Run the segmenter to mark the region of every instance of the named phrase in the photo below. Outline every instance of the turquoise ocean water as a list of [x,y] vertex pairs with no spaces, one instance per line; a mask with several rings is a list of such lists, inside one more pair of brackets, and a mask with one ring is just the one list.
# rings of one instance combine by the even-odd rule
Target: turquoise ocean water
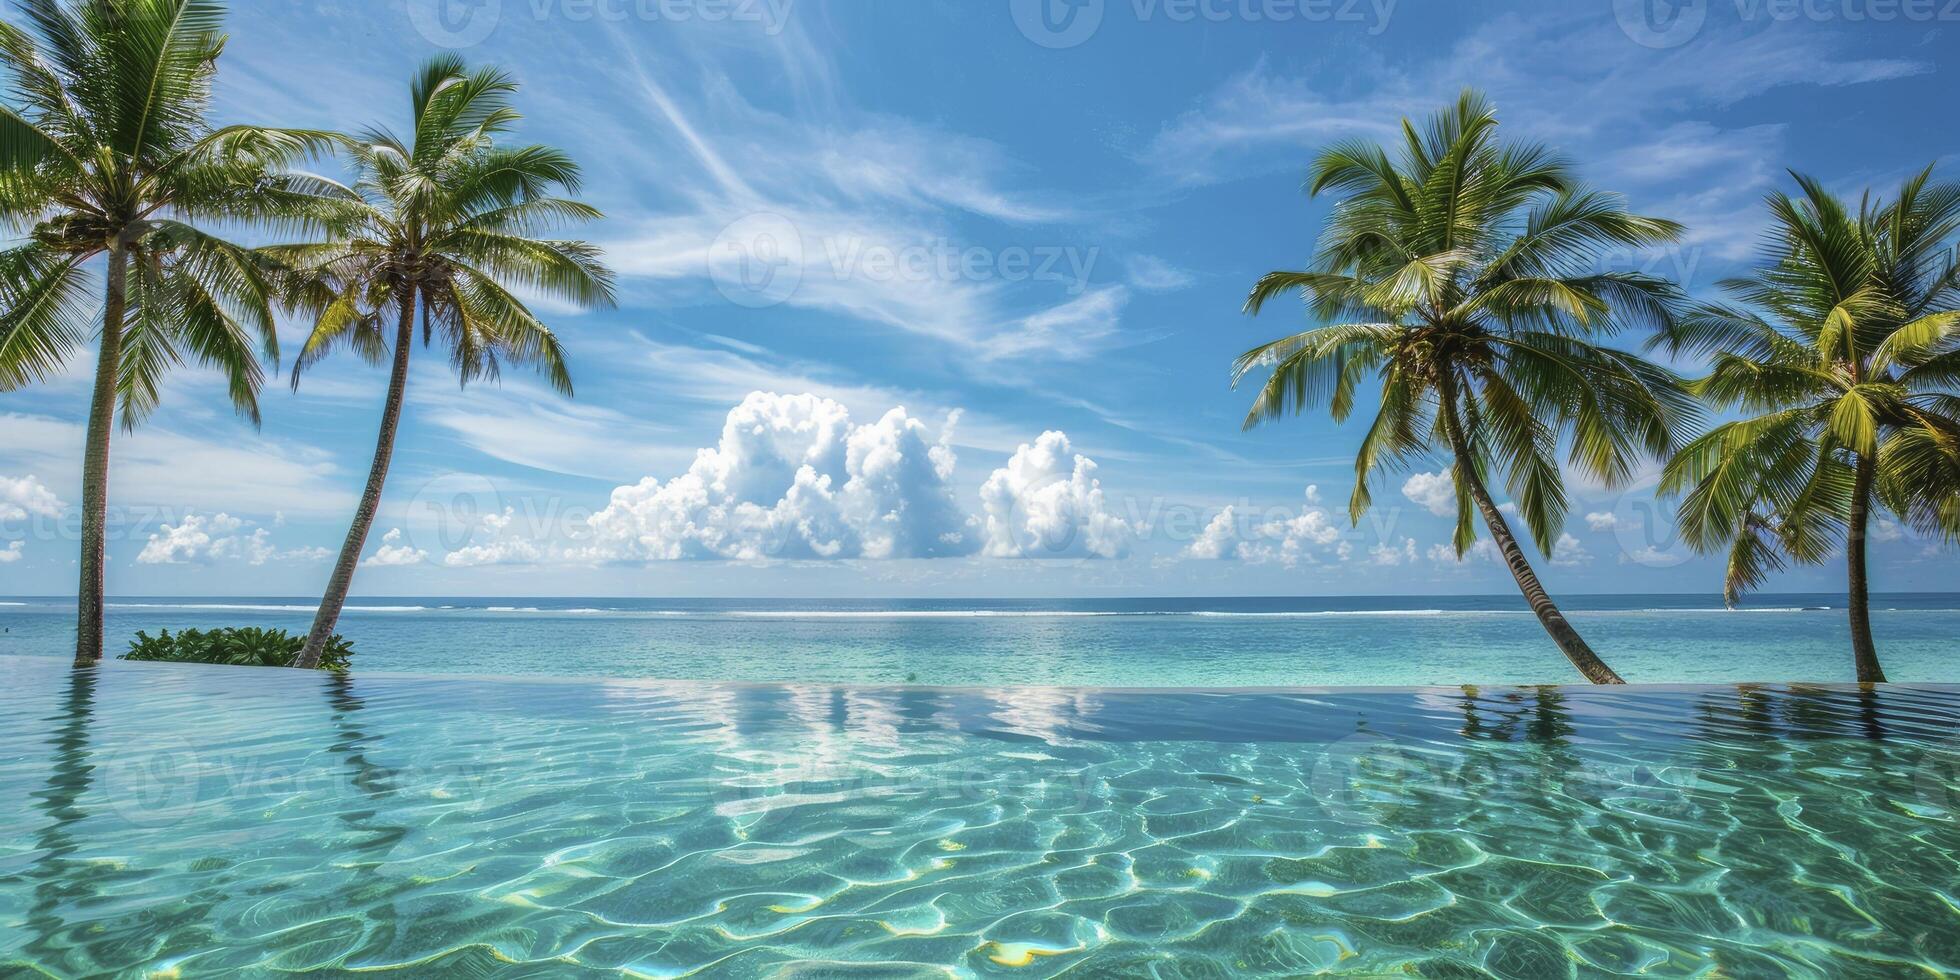
[[[851,600],[362,599],[350,606],[341,623],[366,670],[504,675],[527,674],[878,684],[1185,687],[1579,682],[1518,598],[1512,596],[1283,599],[999,600],[899,601]],[[1712,596],[1564,596],[1569,617],[1616,669],[1636,682],[1852,681],[1843,596],[1768,594],[1733,612]],[[1878,595],[1873,625],[1891,678],[1901,681],[1960,682],[1960,595]],[[302,598],[114,599],[108,614],[111,648],[121,650],[135,631],[233,625],[275,626],[302,633],[310,626],[313,602]],[[0,599],[0,654],[66,656],[72,644],[70,600]]]
[[[75,672],[57,657],[0,659],[0,976],[208,977],[370,974],[410,977],[1213,977],[1317,975],[1461,977],[1945,977],[1960,970],[1960,686],[1508,687],[1234,692],[1016,688],[1004,669],[990,688],[421,676],[121,663]],[[482,644],[493,629],[466,617],[457,644]]]

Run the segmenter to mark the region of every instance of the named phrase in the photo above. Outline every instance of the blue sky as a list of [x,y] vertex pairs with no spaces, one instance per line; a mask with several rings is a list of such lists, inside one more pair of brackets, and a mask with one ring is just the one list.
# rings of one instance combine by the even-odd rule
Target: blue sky
[[[1227,385],[1234,355],[1306,324],[1283,306],[1254,321],[1236,311],[1260,273],[1305,264],[1328,206],[1298,190],[1314,148],[1349,135],[1379,136],[1474,85],[1492,94],[1512,135],[1553,143],[1595,183],[1692,229],[1682,248],[1621,261],[1677,278],[1699,295],[1750,261],[1765,195],[1797,167],[1846,191],[1887,186],[1932,161],[1960,179],[1950,108],[1960,12],[1920,3],[1713,0],[1652,20],[1631,0],[1472,4],[1421,0],[1081,0],[1071,19],[1021,1],[830,4],[798,0],[292,0],[235,9],[217,102],[220,119],[349,129],[404,122],[410,69],[448,46],[519,77],[522,138],[564,146],[587,168],[585,196],[609,217],[583,229],[620,273],[620,308],[589,313],[538,305],[572,350],[578,397],[566,401],[518,371],[498,385],[459,390],[442,356],[418,351],[403,436],[358,594],[1001,595],[1504,592],[1510,578],[1491,560],[1448,558],[1442,463],[1382,479],[1376,512],[1351,528],[1344,514],[1360,430],[1316,418],[1242,434],[1247,397]],[[364,475],[386,378],[349,359],[266,393],[262,430],[233,418],[208,373],[180,372],[155,420],[115,448],[110,589],[121,594],[306,594],[319,590]],[[70,592],[88,362],[47,386],[0,396],[0,594]],[[1565,540],[1540,566],[1554,590],[1718,591],[1721,567],[1675,548],[1648,481],[1618,491],[1575,484]],[[1874,583],[1882,590],[1949,589],[1954,559],[1887,525],[1874,549]],[[1773,590],[1835,589],[1841,568],[1780,576]]]

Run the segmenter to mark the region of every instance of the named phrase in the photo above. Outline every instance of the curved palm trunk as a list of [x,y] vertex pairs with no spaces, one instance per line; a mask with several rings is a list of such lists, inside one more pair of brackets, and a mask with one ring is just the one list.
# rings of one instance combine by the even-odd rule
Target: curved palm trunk
[[404,400],[415,315],[414,297],[411,291],[403,297],[389,388],[369,478],[304,648],[294,664],[297,668],[315,669],[333,635],[379,505],[391,460]]
[[1543,627],[1574,666],[1590,681],[1597,684],[1624,684],[1625,680],[1601,660],[1566,619],[1546,591],[1477,472],[1457,415],[1454,386],[1446,383],[1442,392],[1445,426],[1456,461],[1455,477],[1469,492],[1519,588]]
[[105,553],[110,442],[113,431],[125,313],[128,258],[127,245],[120,239],[109,245],[106,298],[98,361],[92,395],[83,466],[80,572],[78,592],[75,665],[90,665],[102,659],[104,639]]
[[1847,551],[1850,630],[1858,682],[1863,683],[1885,683],[1887,679],[1879,662],[1871,629],[1867,567],[1867,530],[1870,514],[1870,503],[1876,467],[1868,457],[1860,456],[1856,464],[1854,488],[1847,538]]

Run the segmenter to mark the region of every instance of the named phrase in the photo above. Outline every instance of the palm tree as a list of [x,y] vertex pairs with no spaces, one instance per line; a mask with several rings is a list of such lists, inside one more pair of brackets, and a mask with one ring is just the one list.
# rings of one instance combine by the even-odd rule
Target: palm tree
[[1245,311],[1255,314],[1277,295],[1297,290],[1324,326],[1253,349],[1237,360],[1234,384],[1255,371],[1272,368],[1246,421],[1247,427],[1325,405],[1342,422],[1355,408],[1357,386],[1370,374],[1380,378],[1379,410],[1359,449],[1350,515],[1356,523],[1371,504],[1370,475],[1380,463],[1400,467],[1441,450],[1451,462],[1458,500],[1454,545],[1460,558],[1477,541],[1473,515],[1479,513],[1505,563],[1545,629],[1584,676],[1597,684],[1623,681],[1584,641],[1548,596],[1488,487],[1498,471],[1536,543],[1548,553],[1563,527],[1568,505],[1560,462],[1609,487],[1627,482],[1644,456],[1664,456],[1696,409],[1673,375],[1631,354],[1593,343],[1592,338],[1633,327],[1665,327],[1675,314],[1679,291],[1664,281],[1636,273],[1597,271],[1610,250],[1646,248],[1675,240],[1681,229],[1671,222],[1631,214],[1617,197],[1581,188],[1567,166],[1543,147],[1499,141],[1495,111],[1481,95],[1468,91],[1421,130],[1406,120],[1400,152],[1357,140],[1324,151],[1310,171],[1308,192],[1349,191],[1333,210],[1311,271],[1269,273],[1252,289]]
[[[383,129],[361,135],[353,152],[354,182],[342,194],[360,205],[361,220],[327,243],[278,247],[269,251],[301,272],[306,298],[319,317],[293,368],[293,381],[337,347],[346,346],[373,364],[393,352],[390,380],[370,475],[298,666],[311,669],[333,634],[380,501],[399,426],[418,311],[425,345],[439,336],[463,384],[498,377],[501,362],[535,366],[555,389],[569,397],[573,388],[559,339],[505,283],[589,307],[612,304],[612,277],[590,244],[536,237],[554,224],[600,218],[597,209],[553,193],[577,193],[580,170],[563,152],[545,146],[502,147],[494,140],[520,118],[508,102],[517,85],[496,69],[467,70],[459,58],[444,55],[427,63],[412,81],[413,133],[409,143]],[[393,317],[392,339],[384,324]]]
[[1874,512],[1888,509],[1909,524],[1953,539],[1960,528],[1960,399],[1950,393],[1960,377],[1960,271],[1943,247],[1960,229],[1960,184],[1930,184],[1931,168],[1907,181],[1890,204],[1866,198],[1855,213],[1813,180],[1793,173],[1803,196],[1772,195],[1767,202],[1774,222],[1760,269],[1722,284],[1740,305],[1700,305],[1655,342],[1676,354],[1712,356],[1709,375],[1691,387],[1714,405],[1748,414],[1689,443],[1664,469],[1662,491],[1683,494],[1679,520],[1684,540],[1700,551],[1728,551],[1725,595],[1730,604],[1791,561],[1824,563],[1842,542],[1848,569],[1850,631],[1858,680],[1884,682],[1871,631],[1866,563],[1868,527]]
[[44,380],[88,340],[93,261],[100,258],[107,278],[83,463],[82,524],[76,658],[81,665],[100,659],[103,641],[104,547],[110,442],[119,402],[125,429],[133,428],[158,405],[163,375],[187,359],[222,372],[236,411],[258,423],[259,355],[277,356],[271,308],[277,269],[264,256],[204,230],[205,223],[264,228],[313,225],[331,206],[312,179],[277,170],[331,143],[329,134],[245,126],[213,129],[204,122],[216,63],[224,44],[221,3],[209,0],[17,0],[25,28],[0,22],[0,58],[10,82],[8,104],[0,107],[0,218],[26,234],[0,254],[0,392]]

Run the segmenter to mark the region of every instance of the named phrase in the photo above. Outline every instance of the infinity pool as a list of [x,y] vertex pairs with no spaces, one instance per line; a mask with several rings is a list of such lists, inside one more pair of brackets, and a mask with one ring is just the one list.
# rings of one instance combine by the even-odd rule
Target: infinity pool
[[274,670],[119,663],[77,674],[49,658],[0,659],[0,974],[204,976],[345,969],[470,975],[1105,976],[1202,977],[1323,972],[1464,977],[1632,973],[1717,976],[1935,976],[1960,970],[1960,687],[1687,687],[1620,690],[1541,688],[1227,692],[740,685],[361,675],[346,679]]

